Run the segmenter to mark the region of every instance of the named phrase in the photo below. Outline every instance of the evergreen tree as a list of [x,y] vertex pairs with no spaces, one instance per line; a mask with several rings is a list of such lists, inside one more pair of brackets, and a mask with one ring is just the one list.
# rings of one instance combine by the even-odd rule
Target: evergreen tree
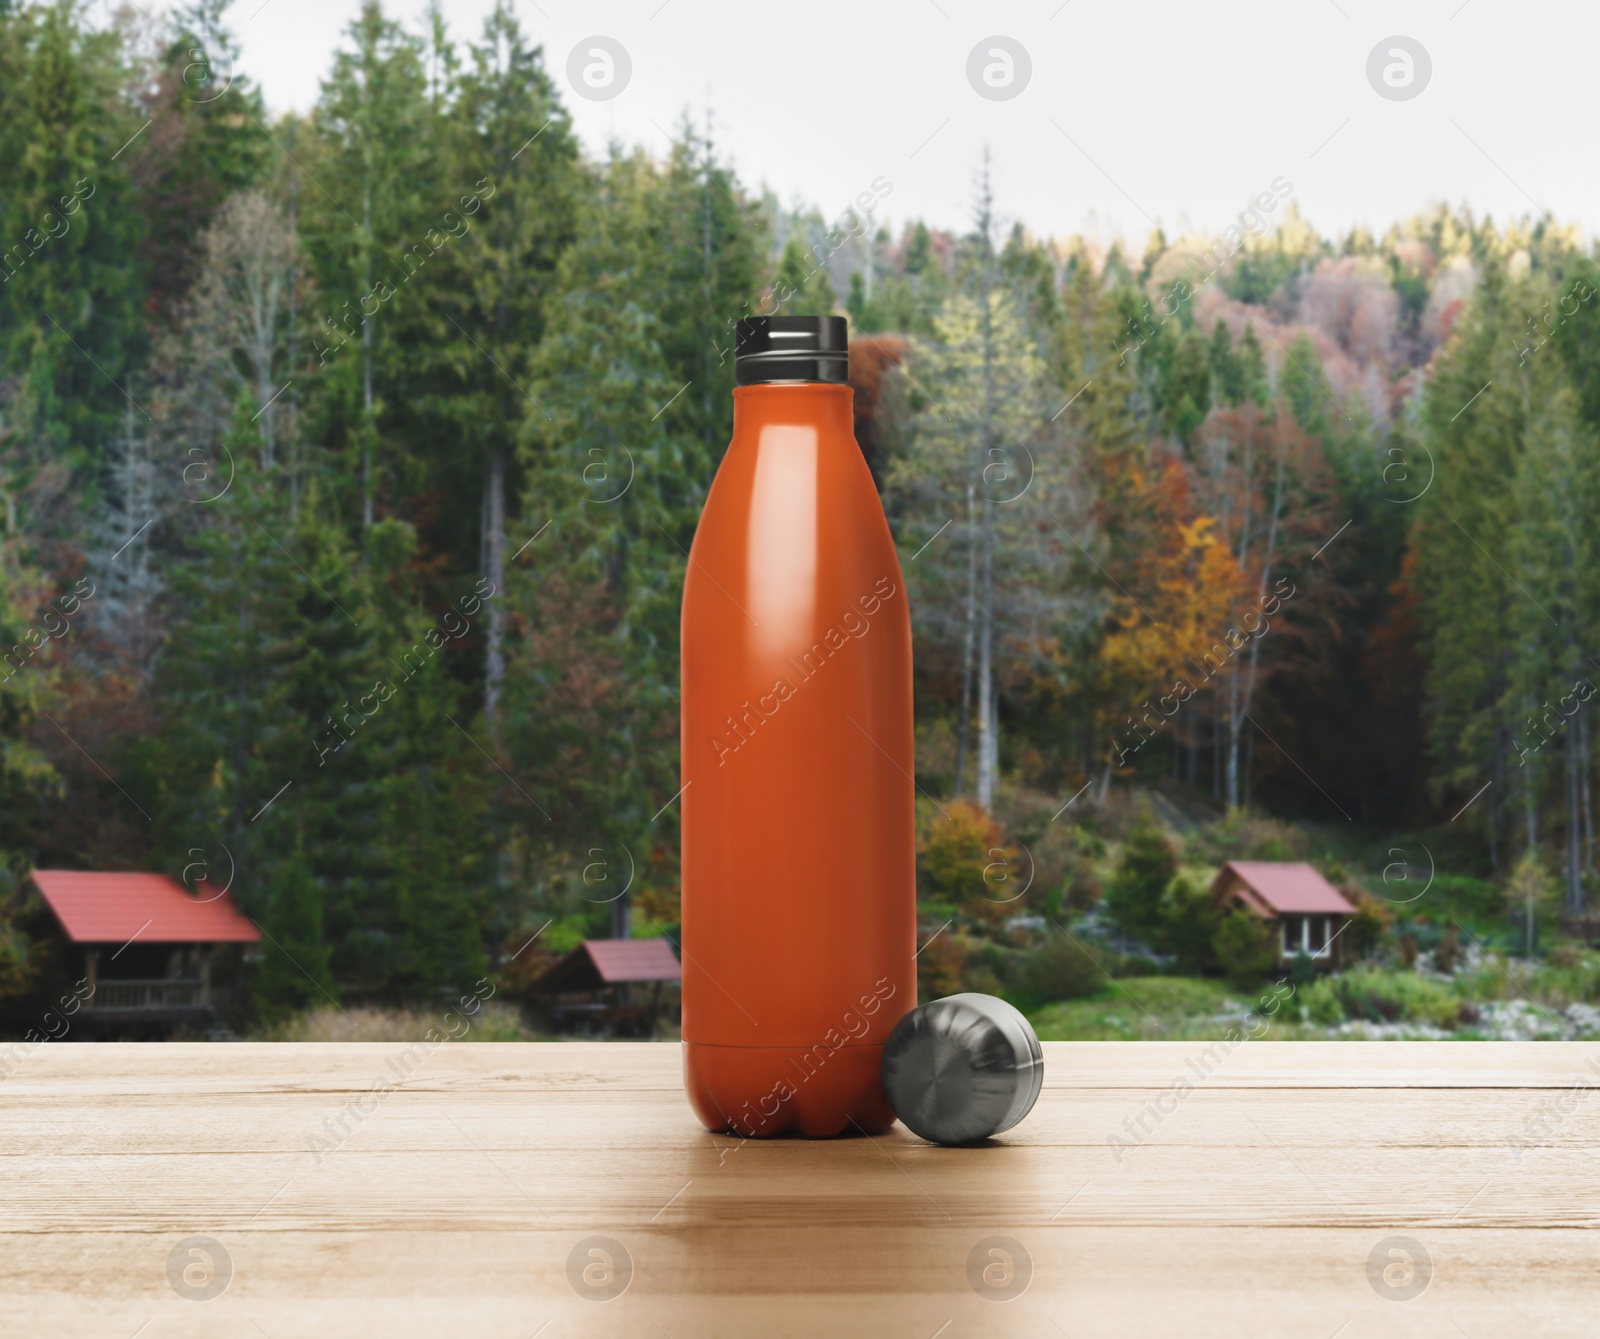
[[1187,442],[1205,418],[1211,403],[1212,368],[1207,343],[1196,329],[1190,328],[1170,342],[1172,350],[1165,369],[1166,374],[1161,396],[1165,421],[1170,431],[1181,441]]
[[160,321],[173,322],[199,262],[196,243],[227,198],[262,181],[277,153],[261,130],[268,120],[260,92],[238,71],[239,49],[222,18],[231,0],[199,0],[175,14],[142,109],[151,125],[126,152],[142,225],[138,251],[146,279],[145,311]]
[[816,263],[804,245],[798,232],[788,239],[778,264],[775,288],[785,315],[827,315],[835,312],[836,300],[826,268]]
[[1115,922],[1128,934],[1138,939],[1152,942],[1161,929],[1163,901],[1177,869],[1176,854],[1163,832],[1146,817],[1128,836],[1107,893],[1107,908]]
[[330,957],[325,938],[320,890],[298,838],[287,854],[275,867],[265,894],[259,927],[264,938],[260,966],[255,979],[257,1007],[264,1019],[273,1020],[302,1009],[319,1007],[330,1001],[337,1004],[337,987],[330,972]]
[[1517,765],[1513,728],[1531,704],[1512,690],[1516,666],[1530,648],[1518,646],[1522,620],[1514,607],[1526,598],[1508,568],[1514,494],[1505,483],[1517,477],[1533,403],[1547,392],[1558,360],[1536,356],[1522,363],[1512,336],[1521,330],[1523,304],[1500,262],[1491,258],[1472,306],[1439,359],[1421,408],[1419,439],[1432,461],[1432,485],[1417,503],[1410,539],[1426,649],[1429,653],[1429,733],[1434,752],[1437,784],[1462,801],[1490,782],[1489,800],[1471,820],[1487,827],[1491,851],[1497,850],[1503,821],[1520,811],[1525,823],[1522,846],[1537,840],[1537,774]]
[[[549,407],[530,392],[534,356],[557,296],[559,261],[574,237],[580,182],[575,168],[576,145],[566,114],[557,102],[539,50],[528,47],[508,6],[502,2],[493,10],[461,76],[450,129],[456,152],[450,156],[473,232],[436,264],[426,296],[432,348],[429,407],[444,421],[445,433],[421,434],[411,451],[427,461],[427,483],[450,501],[438,539],[472,533],[473,510],[480,517],[478,570],[496,590],[506,587],[507,519],[521,512],[514,446],[525,415],[548,422]],[[489,606],[485,623],[484,713],[493,731],[505,674],[504,600]],[[481,483],[475,495],[461,483],[475,476]]]
[[[961,691],[955,783],[959,794],[963,786],[968,737],[976,738],[978,803],[990,807],[998,777],[998,685],[1007,649],[1027,640],[1054,591],[1045,574],[1062,561],[1061,542],[1053,530],[1041,531],[1036,520],[1051,490],[1040,478],[1048,443],[1043,364],[1014,300],[1000,285],[992,284],[975,299],[964,294],[948,299],[935,322],[936,342],[917,346],[916,377],[930,397],[906,456],[892,467],[888,480],[905,547],[916,553],[931,534],[953,519],[960,528],[944,543],[920,558],[911,580],[914,599],[926,610],[921,634],[959,657]],[[998,568],[993,554],[1003,547],[1007,559]]]
[[[652,244],[671,300],[663,310],[662,350],[673,380],[685,391],[665,414],[698,445],[695,454],[684,459],[686,478],[702,502],[731,434],[731,394],[734,384],[733,321],[766,308],[757,303],[757,289],[770,275],[764,260],[768,236],[764,213],[751,201],[729,166],[717,158],[709,133],[701,135],[685,118],[661,174]],[[691,531],[687,528],[675,537],[686,551]]]
[[41,4],[0,20],[0,120],[8,130],[0,140],[0,242],[0,365],[14,382],[9,415],[27,448],[25,467],[31,471],[51,461],[93,479],[105,443],[117,432],[127,404],[140,398],[130,384],[146,353],[138,320],[139,270],[135,257],[140,234],[125,161],[115,157],[141,124],[120,94],[117,40],[113,34],[87,32],[75,6]]
[[451,239],[444,229],[444,212],[456,208],[459,183],[443,181],[444,138],[434,123],[420,40],[384,16],[376,0],[367,0],[348,33],[355,47],[336,52],[332,75],[324,84],[308,143],[285,144],[284,152],[304,163],[310,189],[302,191],[305,237],[327,307],[309,324],[311,349],[338,389],[328,428],[344,439],[348,452],[339,481],[342,493],[358,498],[360,524],[371,526],[381,502],[393,502],[395,488],[387,476],[404,461],[390,461],[383,438],[384,388],[399,376],[402,351],[414,346],[398,317],[408,309],[394,299]]

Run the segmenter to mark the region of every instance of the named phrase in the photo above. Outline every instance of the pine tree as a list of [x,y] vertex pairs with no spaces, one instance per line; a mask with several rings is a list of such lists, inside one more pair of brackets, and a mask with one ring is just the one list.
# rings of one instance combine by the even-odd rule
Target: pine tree
[[774,289],[785,315],[829,315],[836,309],[836,300],[826,268],[815,262],[797,232],[788,239],[778,264]]
[[259,926],[264,937],[260,966],[255,979],[256,1006],[262,1018],[271,1021],[299,1010],[337,1002],[338,989],[330,971],[330,959],[324,931],[321,893],[297,833],[286,857],[275,865],[265,896]]
[[1144,815],[1125,843],[1108,891],[1107,907],[1115,922],[1128,934],[1150,942],[1160,930],[1162,902],[1177,870],[1177,858],[1171,844],[1148,815]]
[[457,190],[446,188],[439,165],[445,146],[433,119],[420,41],[384,16],[376,0],[366,0],[348,34],[355,47],[336,52],[333,73],[324,85],[307,144],[285,145],[285,151],[304,164],[311,188],[302,192],[305,221],[303,232],[328,309],[308,324],[319,366],[328,365],[344,402],[332,426],[344,434],[350,453],[341,484],[359,500],[361,525],[370,526],[391,488],[384,487],[391,469],[403,474],[405,462],[386,459],[383,389],[400,374],[401,352],[410,345],[395,297],[449,240],[442,227],[445,212],[456,207]]
[[125,152],[142,225],[138,251],[145,278],[145,310],[159,321],[173,322],[201,259],[197,245],[221,205],[235,193],[261,183],[278,153],[262,130],[267,118],[260,91],[249,83],[239,69],[239,47],[222,20],[230,0],[198,0],[173,15],[141,112],[152,123]]
[[96,476],[103,444],[117,432],[130,399],[144,413],[131,382],[146,353],[138,321],[137,212],[131,202],[126,160],[116,161],[119,150],[140,127],[133,110],[120,95],[117,42],[114,34],[86,32],[75,7],[31,6],[0,23],[0,118],[8,129],[0,146],[0,180],[6,183],[0,216],[0,364],[16,382],[10,405],[12,423],[23,431],[30,469],[50,462]]
[[[731,435],[734,374],[734,321],[770,309],[759,302],[757,290],[766,277],[767,225],[761,207],[751,200],[729,166],[717,157],[709,128],[700,132],[685,118],[662,170],[651,241],[670,299],[662,311],[662,351],[673,379],[684,392],[665,413],[698,447],[684,462],[685,479],[694,496],[702,502]],[[674,536],[686,551],[693,527]]]
[[[448,553],[455,570],[477,572],[498,590],[506,586],[507,517],[520,517],[522,479],[515,446],[525,415],[545,421],[548,408],[532,388],[534,350],[543,336],[555,295],[559,260],[574,238],[581,183],[576,167],[576,144],[538,49],[529,48],[509,8],[502,3],[492,12],[452,86],[455,97],[440,135],[451,146],[445,173],[452,184],[443,201],[466,230],[409,282],[400,299],[419,314],[414,349],[425,416],[406,431],[405,454],[415,463],[410,482],[443,500],[423,537],[429,546]],[[497,729],[498,702],[505,676],[504,601],[490,604],[484,628],[483,707],[492,731]],[[476,538],[476,551],[465,550],[466,537]]]
[[1512,335],[1522,330],[1522,304],[1500,261],[1491,255],[1474,301],[1439,358],[1421,407],[1418,440],[1432,464],[1432,484],[1416,503],[1410,538],[1425,648],[1429,655],[1429,730],[1439,787],[1462,802],[1489,783],[1488,801],[1472,820],[1488,825],[1491,849],[1497,846],[1501,823],[1521,807],[1527,847],[1537,841],[1537,778],[1517,765],[1512,730],[1529,704],[1511,688],[1519,657],[1517,604],[1525,599],[1506,567],[1513,514],[1512,495],[1505,482],[1517,476],[1531,406],[1529,376],[1548,382],[1557,370],[1557,359],[1534,357],[1524,366]]
[[[1042,454],[1051,440],[1045,408],[1045,366],[1019,305],[995,273],[987,200],[982,200],[970,283],[974,293],[948,298],[935,321],[935,340],[917,346],[915,376],[930,398],[907,456],[890,471],[889,483],[903,535],[915,524],[913,553],[944,523],[959,526],[948,542],[918,560],[912,591],[930,613],[923,625],[938,643],[960,645],[961,703],[957,720],[956,788],[961,790],[969,730],[977,739],[977,802],[986,809],[993,804],[999,769],[999,682],[1004,642],[1028,637],[1056,593],[1051,584],[1028,581],[1062,562],[1061,538],[1039,528],[1038,514],[1051,490],[1040,484]],[[997,576],[995,552],[1003,546],[1007,557]]]
[[[558,277],[560,295],[538,354],[537,393],[551,418],[528,415],[523,459],[535,503],[523,523],[527,534],[549,525],[535,564],[512,574],[512,606],[526,637],[514,647],[508,702],[510,737],[516,756],[540,760],[533,789],[553,815],[555,829],[612,851],[651,852],[652,875],[636,885],[648,900],[677,865],[669,828],[649,821],[676,786],[678,615],[685,560],[683,536],[691,534],[703,496],[697,476],[703,456],[693,428],[674,413],[690,388],[667,362],[674,294],[660,220],[670,185],[644,156],[614,153],[599,179]],[[596,749],[619,764],[595,775],[587,764]]]

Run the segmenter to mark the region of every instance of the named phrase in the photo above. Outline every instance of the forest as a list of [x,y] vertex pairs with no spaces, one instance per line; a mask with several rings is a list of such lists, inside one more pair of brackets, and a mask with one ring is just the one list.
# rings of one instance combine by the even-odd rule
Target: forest
[[772,312],[848,314],[857,432],[900,549],[914,615],[923,938],[957,922],[922,962],[928,991],[984,986],[985,939],[1093,907],[1107,838],[1137,853],[1156,820],[1204,831],[1219,855],[1305,851],[1380,898],[1398,862],[1478,900],[1482,934],[1524,935],[1506,911],[1582,928],[1596,890],[1591,705],[1600,664],[1600,309],[1596,255],[1577,227],[1543,216],[1496,221],[1443,201],[1375,231],[1320,236],[1286,176],[1263,182],[1226,227],[1187,235],[1040,237],[1006,214],[987,161],[973,164],[971,227],[958,233],[898,218],[888,175],[838,207],[782,201],[720,156],[711,119],[686,108],[667,146],[582,150],[551,62],[502,3],[476,36],[451,33],[440,8],[415,32],[368,3],[331,62],[310,113],[273,116],[235,63],[225,0],[204,0],[170,19],[91,24],[75,2],[0,6],[0,677],[0,1000],[27,1001],[51,967],[31,868],[150,869],[230,892],[264,934],[250,1006],[267,1020],[333,1001],[425,1001],[494,973],[510,987],[586,936],[671,934],[678,924],[678,616],[687,549],[731,426],[733,320]]

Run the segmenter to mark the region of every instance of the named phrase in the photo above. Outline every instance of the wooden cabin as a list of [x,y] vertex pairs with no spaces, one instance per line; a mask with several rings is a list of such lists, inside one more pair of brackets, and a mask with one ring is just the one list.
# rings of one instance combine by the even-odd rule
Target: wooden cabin
[[[551,1025],[559,1029],[613,1032],[622,1035],[653,1036],[664,983],[681,981],[681,965],[665,938],[586,940],[552,965],[532,985],[531,992],[544,998]],[[636,984],[651,984],[648,1002],[634,1002],[630,987]]]
[[167,875],[149,873],[33,870],[31,879],[66,940],[66,967],[72,978],[84,980],[87,996],[79,1014],[85,1033],[168,1030],[177,1024],[208,1028],[222,1023],[238,996],[244,952],[262,938],[254,924],[240,913],[226,891],[196,896]]
[[1235,861],[1224,864],[1212,884],[1213,905],[1225,912],[1240,905],[1273,926],[1277,934],[1282,958],[1287,961],[1304,951],[1318,967],[1332,969],[1340,964],[1339,935],[1357,908],[1310,864],[1295,862],[1259,862]]

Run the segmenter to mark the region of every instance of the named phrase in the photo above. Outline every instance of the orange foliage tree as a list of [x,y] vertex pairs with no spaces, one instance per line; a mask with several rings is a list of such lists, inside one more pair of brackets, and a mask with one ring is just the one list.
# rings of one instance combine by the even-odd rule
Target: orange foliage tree
[[1105,772],[1131,765],[1133,755],[1175,717],[1205,681],[1204,652],[1238,620],[1248,600],[1248,580],[1223,538],[1217,519],[1198,510],[1185,468],[1176,456],[1166,456],[1151,466],[1125,459],[1108,470],[1107,499],[1119,509],[1119,598],[1114,599],[1097,660],[1101,728],[1111,739]]
[[970,801],[958,800],[945,805],[943,817],[929,826],[919,852],[923,882],[932,900],[957,910],[972,919],[993,922],[1021,912],[1020,891],[1022,885],[1018,854],[998,822],[982,807]]

